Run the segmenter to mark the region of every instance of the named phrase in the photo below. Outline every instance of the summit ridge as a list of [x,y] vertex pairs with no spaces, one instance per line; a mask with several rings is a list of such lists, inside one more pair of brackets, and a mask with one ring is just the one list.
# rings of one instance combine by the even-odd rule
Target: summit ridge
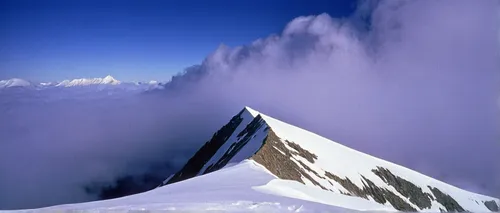
[[246,160],[252,160],[261,165],[279,179],[298,182],[309,187],[324,190],[328,192],[352,197],[356,197],[391,207],[398,211],[449,212],[478,211],[483,212],[498,211],[499,199],[466,191],[407,168],[355,150],[311,132],[286,123],[261,113],[249,107],[245,107],[218,131],[193,156],[184,167],[164,182],[162,186],[218,171],[229,166],[238,164]]

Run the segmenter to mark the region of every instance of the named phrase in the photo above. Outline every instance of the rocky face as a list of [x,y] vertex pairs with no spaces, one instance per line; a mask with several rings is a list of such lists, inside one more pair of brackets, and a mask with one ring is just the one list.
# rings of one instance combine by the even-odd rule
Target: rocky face
[[438,189],[430,186],[428,186],[436,198],[436,201],[443,205],[446,209],[447,211],[452,212],[463,212],[466,210],[462,207],[450,196],[449,195],[442,192]]
[[[327,171],[322,175],[311,169],[303,162],[293,156],[300,156],[305,159],[310,163],[314,163],[318,156],[304,149],[297,144],[289,141],[281,139],[270,129],[267,137],[263,142],[261,149],[251,158],[262,165],[272,173],[282,179],[293,180],[304,183],[303,177],[322,189],[327,190],[329,189],[317,182],[311,175],[314,175],[322,179],[330,179],[329,182],[334,181],[343,186],[349,193],[341,192],[348,195],[360,197],[366,199],[371,196],[376,202],[383,204],[388,202],[395,208],[400,211],[407,211],[414,212],[418,210],[409,203],[393,192],[387,189],[376,186],[372,181],[362,176],[363,187],[361,188],[356,185],[348,178],[342,178],[332,173]],[[382,167],[378,167],[371,171],[389,185],[394,187],[398,193],[402,195],[421,210],[431,208],[431,202],[435,198],[430,194],[425,192],[419,187],[409,181],[395,175],[389,170]],[[437,202],[441,203],[446,209],[445,211],[465,211],[453,198],[440,192],[437,188],[433,188],[433,193],[436,198]],[[491,209],[495,207],[490,202]],[[290,160],[294,158],[295,162]]]
[[410,212],[414,212],[418,211],[401,198],[392,192],[384,188],[377,187],[373,182],[363,176],[362,175],[363,182],[364,188],[363,186],[363,191],[369,195],[371,195],[374,199],[376,201],[379,203],[383,204],[387,201],[395,208],[400,211]]
[[224,154],[216,163],[209,166],[204,173],[205,174],[218,170],[222,168],[247,144],[255,133],[263,126],[264,122],[261,117],[261,115],[257,116],[248,124],[244,130],[243,130],[238,134],[238,138],[244,137],[237,142],[232,144],[228,150]]
[[235,116],[225,125],[219,130],[214,134],[210,141],[206,142],[194,155],[185,165],[182,169],[173,175],[167,182],[159,186],[161,186],[180,181],[196,176],[203,167],[217,151],[226,141],[233,133],[236,129],[241,123],[243,119],[242,120],[241,114],[245,111],[243,110]]
[[[363,188],[358,187],[348,178],[344,179],[330,172],[326,171],[324,175],[320,175],[315,171],[311,169],[303,162],[293,156],[299,156],[305,159],[310,163],[314,163],[318,159],[316,155],[304,149],[299,145],[290,141],[280,139],[270,128],[267,138],[263,141],[263,145],[256,154],[250,158],[263,166],[279,178],[289,180],[294,180],[305,184],[303,177],[315,185],[325,190],[329,189],[317,182],[311,175],[314,175],[322,179],[331,179],[327,182],[336,181],[349,191],[347,195],[360,197],[366,199],[370,196],[377,202],[383,204],[388,202],[399,211],[410,211],[414,212],[418,210],[392,192],[384,188],[377,187],[373,182],[366,178],[361,176],[364,185]],[[408,197],[418,197],[418,194],[413,194],[409,183],[393,175],[388,177],[399,181],[401,186],[407,186],[400,189],[409,193]],[[415,188],[411,188],[418,192],[417,188],[421,189],[413,185]],[[385,174],[390,174],[385,170],[381,170]],[[430,199],[424,194],[427,199]]]
[[349,193],[340,192],[342,193],[350,196],[354,196],[361,197],[367,199],[368,199],[367,195],[369,195],[361,189],[356,185],[348,178],[343,179],[336,175],[327,171],[325,172],[325,176],[329,178],[343,186],[348,192]]
[[306,178],[314,184],[322,188],[327,189],[322,186],[310,176],[307,172],[289,159],[292,157],[292,153],[296,153],[302,156],[310,156],[305,159],[309,159],[313,160],[317,158],[315,155],[303,149],[298,145],[291,142],[284,142],[294,147],[295,152],[288,149],[284,144],[280,138],[269,128],[268,136],[264,140],[262,146],[257,153],[256,153],[250,158],[263,166],[276,176],[282,179],[289,180],[294,180],[303,183],[302,177]]
[[421,188],[410,182],[400,177],[394,175],[387,169],[380,167],[371,171],[378,176],[385,182],[389,185],[394,187],[399,193],[409,199],[413,204],[417,205],[420,209],[429,208],[431,207],[431,200],[433,200],[432,195],[423,192]]
[[360,188],[356,185],[348,178],[343,179],[334,174],[327,171],[325,174],[327,177],[337,182],[342,185],[345,189],[349,191],[347,195],[360,197],[368,200],[368,196],[372,197],[375,201],[379,203],[384,204],[388,202],[395,208],[400,211],[417,211],[412,206],[398,196],[392,192],[386,189],[378,187],[371,181],[363,176],[361,176],[363,183],[363,188]]
[[315,163],[314,162],[317,158],[318,157],[314,154],[304,149],[297,144],[289,141],[287,140],[285,140],[288,146],[295,150],[293,153],[292,151],[292,153],[300,156],[304,158],[311,163]]
[[[299,156],[305,159],[310,163],[314,163],[318,157],[314,154],[304,149],[299,145],[290,141],[281,139],[270,129],[266,138],[263,142],[262,147],[251,158],[263,166],[276,176],[282,179],[293,180],[303,183],[305,183],[303,179],[306,179],[315,185],[325,190],[330,190],[316,181],[311,175],[314,175],[322,179],[326,179],[331,185],[333,180],[343,186],[348,192],[340,192],[346,195],[360,197],[365,199],[372,198],[377,202],[383,204],[388,202],[396,209],[400,211],[413,212],[419,211],[410,204],[417,206],[421,210],[431,208],[431,201],[435,199],[431,194],[425,192],[419,187],[409,181],[395,175],[389,170],[379,166],[371,171],[389,185],[394,187],[398,193],[409,199],[409,203],[393,192],[385,188],[378,187],[370,180],[363,176],[360,177],[363,183],[363,187],[359,187],[352,182],[349,178],[342,178],[326,170],[324,174],[319,174],[310,168],[302,161],[293,156]],[[465,211],[454,199],[438,190],[437,188],[433,188],[432,192],[436,198],[436,201],[442,204],[446,209],[441,211],[454,211],[456,212]],[[490,207],[494,208],[492,203],[489,203]]]
[[485,201],[484,204],[490,211],[497,212],[499,211],[499,208],[496,202],[492,200],[493,201]]

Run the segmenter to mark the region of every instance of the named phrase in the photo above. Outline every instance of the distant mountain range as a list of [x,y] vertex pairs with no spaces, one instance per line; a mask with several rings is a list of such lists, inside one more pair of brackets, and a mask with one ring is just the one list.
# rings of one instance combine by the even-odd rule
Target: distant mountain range
[[124,82],[120,81],[109,75],[105,76],[107,77],[101,78],[83,78],[68,80],[64,80],[60,82],[46,82],[36,83],[22,79],[16,78],[5,80],[0,80],[0,89],[7,88],[37,88],[39,89],[57,87],[79,87],[97,85],[112,86],[116,86],[120,85],[125,86],[147,86],[153,88],[162,88],[165,83],[156,81],[144,82]]
[[99,84],[114,85],[122,84],[121,83],[121,81],[116,80],[116,79],[109,75],[103,78],[96,78],[88,79],[84,78],[78,79],[69,80],[65,80],[57,84],[56,86],[62,86],[66,87],[77,86],[83,86]]

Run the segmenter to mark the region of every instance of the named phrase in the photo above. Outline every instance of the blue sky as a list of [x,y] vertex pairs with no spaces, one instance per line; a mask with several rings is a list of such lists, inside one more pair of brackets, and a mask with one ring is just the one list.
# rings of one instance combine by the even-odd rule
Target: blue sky
[[130,1],[64,0],[0,0],[0,57],[0,80],[16,77],[37,81],[58,81],[64,79],[87,77],[100,77],[110,74],[120,80],[128,81],[137,80],[169,80],[171,76],[186,67],[200,62],[221,43],[231,46],[246,44],[256,39],[280,32],[289,21],[298,16],[319,14],[325,12],[334,17],[343,17],[352,13],[357,3],[353,1],[342,1],[320,0],[315,1],[289,0],[194,1],[190,0],[177,1],[171,0]]

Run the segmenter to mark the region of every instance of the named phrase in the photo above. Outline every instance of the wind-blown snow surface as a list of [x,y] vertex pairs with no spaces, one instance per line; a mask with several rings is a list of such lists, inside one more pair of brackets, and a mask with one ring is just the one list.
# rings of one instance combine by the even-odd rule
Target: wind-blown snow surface
[[[224,154],[234,149],[233,145],[238,143],[244,138],[251,138],[230,160],[224,168],[216,171],[179,182],[166,185],[144,193],[111,200],[54,206],[35,210],[40,211],[77,210],[152,210],[199,211],[215,210],[231,212],[344,212],[367,211],[397,211],[389,202],[382,204],[375,201],[371,197],[363,198],[353,195],[346,195],[349,191],[322,174],[330,172],[353,181],[354,184],[361,188],[366,184],[366,179],[370,180],[378,187],[389,190],[417,209],[418,207],[372,172],[372,168],[383,167],[388,169],[395,175],[401,177],[420,187],[425,193],[434,194],[427,186],[435,187],[452,197],[466,210],[474,212],[490,212],[483,201],[492,201],[500,203],[498,199],[465,191],[398,165],[385,161],[349,148],[310,132],[260,113],[247,107],[238,115],[243,119],[233,133],[200,171],[200,174],[207,170],[207,165],[211,165],[223,158]],[[273,174],[262,165],[251,159],[263,145],[263,140],[272,130],[280,139],[294,142],[304,149],[316,155],[314,163],[310,163],[297,152],[289,159],[299,166],[304,165],[297,162],[306,163],[310,170],[302,170],[327,189],[323,188],[309,181],[304,181],[305,184],[292,180],[283,180]],[[252,121],[261,119],[264,123],[252,135],[244,134],[238,134],[251,126]],[[418,210],[429,212],[436,212],[446,208],[434,199],[430,208]],[[298,149],[286,145],[290,152]]]
[[[356,212],[345,209],[312,202],[283,197],[261,192],[252,188],[255,186],[262,186],[276,178],[261,166],[250,160],[245,160],[239,164],[207,175],[201,176],[164,187],[143,193],[126,197],[110,200],[57,206],[39,209],[34,210],[51,212],[63,210],[107,211],[152,210],[169,210],[177,212],[201,212],[205,211],[228,212],[336,212]],[[385,209],[384,205],[378,208]]]

